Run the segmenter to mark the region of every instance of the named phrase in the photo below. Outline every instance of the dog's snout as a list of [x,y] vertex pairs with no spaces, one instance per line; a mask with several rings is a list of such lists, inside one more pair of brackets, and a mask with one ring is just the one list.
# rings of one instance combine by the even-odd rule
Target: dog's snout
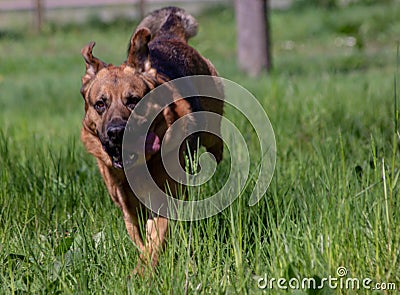
[[119,141],[121,141],[123,137],[125,126],[119,125],[112,125],[114,126],[109,126],[107,129],[107,135],[110,141],[114,142]]

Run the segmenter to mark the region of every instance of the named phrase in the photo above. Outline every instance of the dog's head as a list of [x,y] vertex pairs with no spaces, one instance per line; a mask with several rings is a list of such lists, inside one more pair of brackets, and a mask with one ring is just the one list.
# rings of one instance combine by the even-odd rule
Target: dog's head
[[[143,28],[136,32],[132,38],[126,62],[119,66],[108,64],[93,56],[92,52],[95,42],[90,43],[81,50],[86,64],[86,72],[82,79],[82,84],[81,93],[85,101],[85,116],[83,122],[83,128],[92,135],[98,137],[104,150],[108,155],[113,166],[117,168],[122,168],[122,140],[126,125],[132,111],[143,96],[157,86],[157,72],[150,66],[148,43],[151,37],[149,29]],[[146,144],[146,157],[158,151],[159,147],[159,137],[154,133],[147,135]]]

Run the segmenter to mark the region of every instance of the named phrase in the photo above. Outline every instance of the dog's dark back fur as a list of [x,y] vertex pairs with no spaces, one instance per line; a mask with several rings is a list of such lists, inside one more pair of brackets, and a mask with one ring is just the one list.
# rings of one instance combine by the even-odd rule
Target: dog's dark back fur
[[186,41],[190,38],[196,36],[198,29],[198,24],[195,18],[184,10],[180,8],[176,7],[167,7],[153,11],[140,22],[135,31],[134,34],[139,30],[145,27],[149,29],[153,38],[162,33],[160,29],[161,29],[169,17],[169,16],[174,15],[176,16],[178,21],[174,24],[180,23],[183,28],[183,36]]
[[[187,45],[187,40],[197,34],[198,25],[196,19],[182,9],[175,7],[166,7],[153,12],[143,19],[137,28],[134,34],[142,28],[146,28],[150,30],[151,34],[151,41],[148,45],[151,65],[158,73],[163,75],[170,80],[186,76],[197,75],[213,75],[217,74],[210,70],[210,62],[204,59],[198,52],[191,47]],[[128,52],[131,50],[129,43]]]
[[[210,75],[212,74],[208,65],[198,52],[184,42],[180,39],[185,29],[180,25],[179,20],[176,15],[170,15],[169,17],[160,30],[160,32],[149,44],[150,61],[153,67],[160,73],[167,76],[170,80],[186,76],[197,75]],[[178,32],[177,31],[177,27],[181,27]]]

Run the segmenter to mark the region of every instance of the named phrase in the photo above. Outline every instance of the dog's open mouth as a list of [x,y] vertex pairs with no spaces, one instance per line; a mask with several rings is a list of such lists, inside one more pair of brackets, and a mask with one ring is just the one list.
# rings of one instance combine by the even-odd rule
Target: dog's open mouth
[[122,152],[122,146],[121,144],[105,143],[107,144],[103,144],[103,148],[110,157],[113,167],[120,169],[124,168],[123,167]]
[[123,169],[123,163],[121,157],[113,156],[112,159],[112,163],[114,167],[119,169]]
[[119,169],[123,169],[124,166],[130,166],[135,165],[137,161],[140,157],[139,155],[143,155],[146,160],[159,151],[161,142],[159,137],[153,132],[149,132],[147,135],[145,140],[144,155],[143,154],[143,136],[139,137],[138,140],[133,143],[126,143],[125,151],[128,152],[128,156],[123,159],[122,154],[122,143],[104,142],[102,141],[103,148],[107,153],[110,157],[113,167]]

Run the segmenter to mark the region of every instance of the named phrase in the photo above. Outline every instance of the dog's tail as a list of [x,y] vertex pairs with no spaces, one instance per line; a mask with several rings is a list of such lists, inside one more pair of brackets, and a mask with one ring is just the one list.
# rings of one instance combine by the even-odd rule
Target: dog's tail
[[[148,15],[141,21],[137,27],[135,32],[144,27],[148,28],[151,31],[152,39],[155,38],[164,26],[164,25],[171,16],[180,23],[176,24],[176,29],[180,31],[175,33],[178,35],[183,35],[185,41],[192,37],[196,35],[198,31],[198,23],[196,19],[191,15],[181,8],[171,6],[163,8],[154,11]],[[169,28],[169,31],[173,33],[174,28]],[[182,28],[184,32],[181,32]]]

